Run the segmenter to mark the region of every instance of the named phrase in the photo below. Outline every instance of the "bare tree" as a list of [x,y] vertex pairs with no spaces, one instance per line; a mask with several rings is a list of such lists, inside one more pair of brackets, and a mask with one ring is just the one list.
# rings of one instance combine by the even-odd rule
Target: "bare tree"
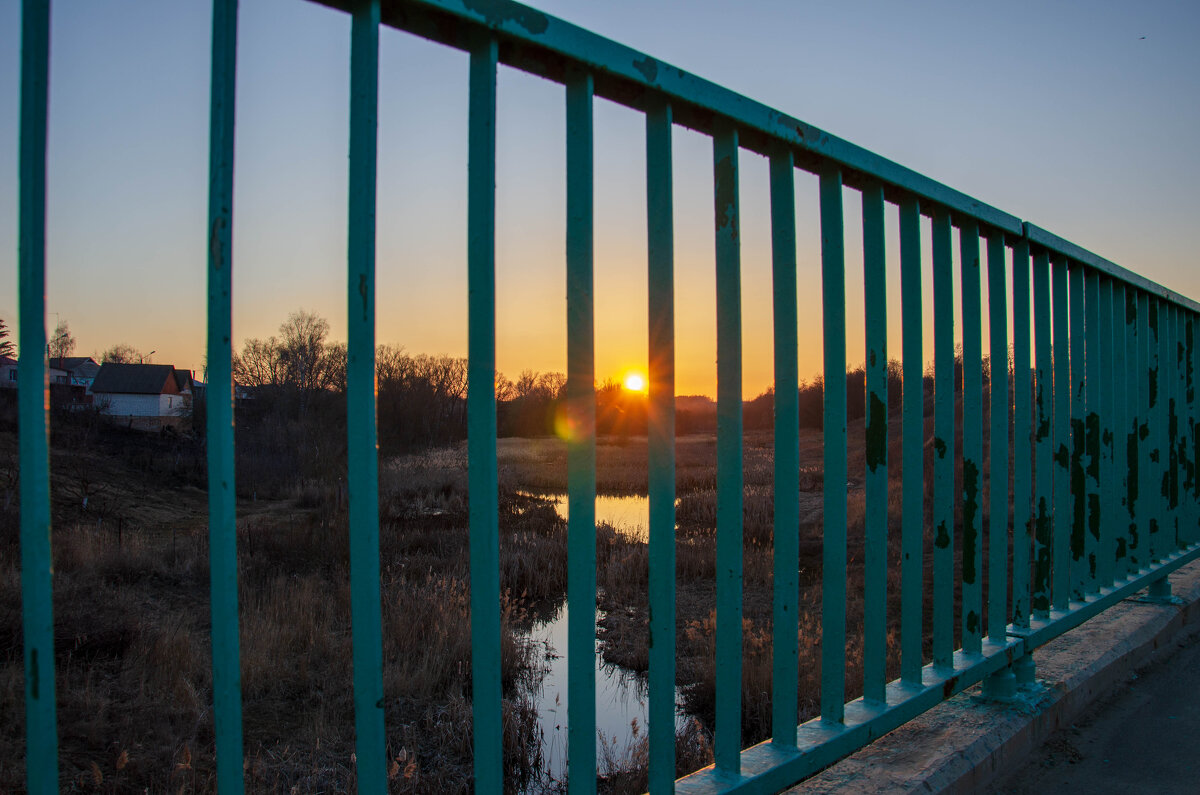
[[399,383],[406,375],[409,361],[402,346],[394,346],[380,343],[377,347],[376,356],[376,366],[377,380],[379,384],[386,384]]
[[498,402],[504,402],[512,400],[515,396],[515,388],[513,382],[497,370],[495,376],[495,384],[496,398]]
[[540,375],[538,379],[538,388],[543,391],[548,398],[556,399],[564,396],[566,387],[566,376],[559,372],[548,372]]
[[328,321],[303,309],[290,315],[280,327],[280,356],[286,376],[286,383],[298,391],[302,412],[307,405],[309,396],[323,386],[326,360],[325,341],[330,329]]
[[49,358],[54,359],[60,359],[70,356],[76,348],[76,341],[70,332],[67,321],[60,319],[48,344]]
[[321,386],[340,392],[346,392],[347,378],[348,348],[346,343],[330,343],[325,346],[324,361],[321,369],[322,375]]
[[276,387],[283,386],[285,379],[285,369],[282,362],[279,340],[273,336],[265,340],[247,339],[240,354],[233,356],[233,375],[235,382],[242,386],[259,387],[267,386]]
[[111,363],[120,364],[139,363],[144,357],[137,349],[132,346],[125,343],[119,343],[112,346],[101,355],[101,363]]
[[534,396],[537,388],[538,375],[535,371],[526,369],[522,371],[514,385],[515,398],[526,398]]

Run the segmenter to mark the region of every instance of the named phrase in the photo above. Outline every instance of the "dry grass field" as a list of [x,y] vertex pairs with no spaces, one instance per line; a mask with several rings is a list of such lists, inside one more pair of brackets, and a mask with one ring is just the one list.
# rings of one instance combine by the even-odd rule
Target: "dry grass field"
[[[56,655],[62,789],[79,792],[208,792],[214,789],[206,512],[202,455],[194,442],[168,438],[78,443],[57,436],[52,458]],[[348,559],[344,483],[305,480],[283,499],[240,501],[238,511],[242,663],[247,789],[252,792],[336,792],[354,786]],[[472,781],[466,451],[460,447],[392,459],[381,466],[381,538],[385,704],[391,789],[395,792],[468,792]],[[566,490],[565,445],[556,439],[500,440],[500,559],[503,617],[502,645],[506,774],[514,791],[555,789],[545,776],[531,693],[544,664],[524,631],[562,599],[566,588],[566,527],[551,502],[531,494]],[[677,443],[677,676],[686,710],[700,720],[680,737],[680,774],[707,763],[714,702],[715,438],[689,435]],[[770,722],[773,448],[770,433],[751,433],[745,438],[743,743],[766,738]],[[23,788],[23,699],[15,433],[0,431],[0,597],[0,791]],[[635,672],[648,665],[647,550],[645,544],[602,524],[597,531],[597,574],[603,658]],[[800,612],[800,719],[814,715],[820,694],[821,433],[804,430],[801,440]],[[847,697],[862,691],[863,452],[861,421],[850,432]],[[646,440],[634,438],[599,442],[598,491],[603,494],[646,494]],[[889,628],[894,634],[899,594],[899,425],[893,420],[889,458],[894,462],[889,505]],[[645,745],[636,742],[602,760],[607,792],[643,791],[645,784]],[[899,672],[894,653],[888,663],[889,678]]]

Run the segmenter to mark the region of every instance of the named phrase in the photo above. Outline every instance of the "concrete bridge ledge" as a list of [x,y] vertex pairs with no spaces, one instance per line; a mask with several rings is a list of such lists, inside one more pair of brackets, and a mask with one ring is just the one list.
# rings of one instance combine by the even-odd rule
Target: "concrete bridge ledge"
[[1200,562],[1190,563],[1170,575],[1173,593],[1179,604],[1159,604],[1129,598],[1033,652],[1040,689],[1026,693],[1012,705],[983,702],[979,685],[974,686],[787,792],[794,793],[981,793],[1002,774],[1015,770],[1057,729],[1072,724],[1094,700],[1125,684],[1139,670],[1170,650],[1173,642],[1200,631]]

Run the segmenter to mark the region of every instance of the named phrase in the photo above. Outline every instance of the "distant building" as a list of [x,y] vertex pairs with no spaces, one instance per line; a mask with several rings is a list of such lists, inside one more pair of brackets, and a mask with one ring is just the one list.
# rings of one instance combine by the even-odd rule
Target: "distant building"
[[[101,412],[114,418],[127,420],[131,427],[153,429],[168,425],[177,425],[191,413],[191,381],[189,372],[177,370],[170,365],[146,364],[123,364],[107,363],[100,366],[91,387],[95,403]],[[182,389],[180,380],[185,382]]]
[[62,358],[51,358],[48,363],[51,368],[63,371],[67,374],[68,382],[71,386],[82,386],[87,394],[92,394],[91,386],[100,369],[101,365],[90,357],[64,357]]
[[196,389],[196,383],[194,377],[194,371],[175,368],[174,374],[183,402],[186,416],[190,416],[192,411],[193,400]]
[[6,356],[0,356],[0,389],[17,389],[18,367],[18,363],[16,359]]
[[[71,394],[71,377],[69,372],[58,365],[59,360],[54,359],[47,370],[47,381],[52,390],[63,396]],[[0,356],[0,388],[18,388],[18,360],[5,356]],[[84,389],[80,388],[78,392],[82,396]],[[67,397],[62,397],[63,401]]]

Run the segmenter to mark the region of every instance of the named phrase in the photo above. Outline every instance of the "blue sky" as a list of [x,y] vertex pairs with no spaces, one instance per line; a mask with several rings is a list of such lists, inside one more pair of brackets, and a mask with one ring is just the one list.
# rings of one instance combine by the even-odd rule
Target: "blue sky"
[[[1184,2],[1007,3],[701,2],[543,0],[536,6],[789,113],[1039,225],[1185,294],[1200,296],[1192,235],[1200,161],[1194,142],[1200,123],[1200,5]],[[210,5],[192,1],[59,0],[53,5],[48,226],[48,310],[69,322],[84,355],[124,341],[177,366],[202,366]],[[240,22],[235,238],[235,340],[269,335],[296,308],[318,311],[343,339],[349,24],[345,16],[300,0],[242,0]],[[382,36],[379,209],[379,338],[415,352],[465,354],[466,55],[393,31]],[[565,369],[563,90],[555,84],[504,69],[500,75],[498,201],[498,358],[502,371]],[[645,361],[644,121],[632,111],[597,102],[597,375],[614,376]],[[682,129],[676,135],[680,392],[712,392],[715,352],[710,142]],[[746,389],[752,395],[770,383],[769,236],[765,162],[744,152],[742,176]],[[20,3],[0,0],[0,206],[0,318],[16,326],[16,213]],[[814,340],[801,355],[802,376],[820,370],[815,181],[798,174],[803,332]],[[850,322],[862,326],[860,265],[856,271],[856,193],[846,192]],[[850,360],[861,360],[861,333],[852,330]]]

